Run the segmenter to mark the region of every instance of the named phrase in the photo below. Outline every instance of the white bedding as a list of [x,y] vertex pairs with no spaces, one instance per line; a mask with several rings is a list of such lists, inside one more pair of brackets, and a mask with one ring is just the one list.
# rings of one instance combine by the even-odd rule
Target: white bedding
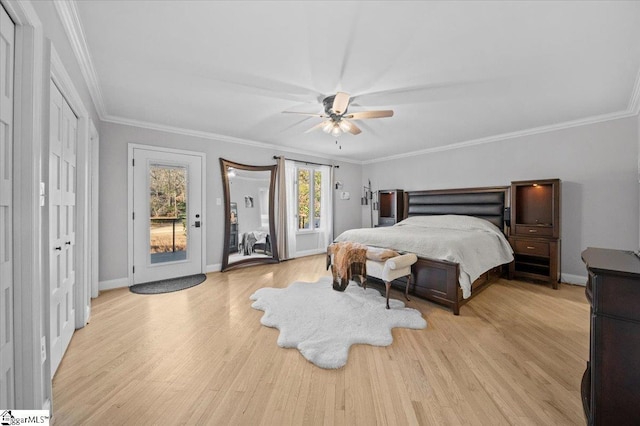
[[372,246],[389,248],[398,251],[411,252],[421,257],[450,261],[460,265],[459,283],[463,291],[463,297],[468,298],[471,294],[471,284],[483,273],[496,266],[511,262],[513,258],[513,252],[503,233],[494,225],[483,219],[469,216],[449,215],[440,216],[417,216],[408,218],[391,227],[366,228],[344,231],[334,241],[352,241]]

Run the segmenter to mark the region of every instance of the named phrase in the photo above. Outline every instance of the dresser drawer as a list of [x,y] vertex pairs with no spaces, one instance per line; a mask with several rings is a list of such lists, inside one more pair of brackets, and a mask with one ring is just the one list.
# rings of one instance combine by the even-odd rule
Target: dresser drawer
[[[631,303],[630,301],[640,301],[640,283],[637,278],[607,275],[597,275],[592,282],[592,288],[594,301],[593,306],[595,314],[603,314],[634,322],[640,325],[640,309],[637,308],[638,303]],[[640,332],[634,340],[638,351],[640,354]]]
[[553,228],[545,226],[536,226],[516,225],[515,233],[518,235],[526,235],[547,237],[551,237],[553,234]]
[[537,256],[549,257],[549,242],[544,242],[520,239],[516,239],[515,242],[515,249],[514,247],[516,253]]

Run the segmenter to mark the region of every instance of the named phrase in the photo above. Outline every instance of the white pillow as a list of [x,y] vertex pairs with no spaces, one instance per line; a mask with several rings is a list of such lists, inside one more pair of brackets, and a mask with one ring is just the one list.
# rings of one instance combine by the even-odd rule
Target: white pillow
[[481,230],[493,233],[501,231],[493,224],[485,219],[471,216],[459,215],[434,215],[432,216],[412,216],[396,224],[396,226],[404,226],[408,225],[413,226],[429,228],[453,229],[462,230]]

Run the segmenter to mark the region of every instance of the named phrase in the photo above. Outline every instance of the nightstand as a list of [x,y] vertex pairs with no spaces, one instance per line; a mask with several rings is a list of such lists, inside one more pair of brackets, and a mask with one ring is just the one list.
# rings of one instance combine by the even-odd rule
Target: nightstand
[[544,180],[511,182],[511,234],[509,241],[514,251],[515,260],[510,265],[510,276],[544,281],[552,284],[553,288],[557,290],[560,274],[560,179],[548,179]]

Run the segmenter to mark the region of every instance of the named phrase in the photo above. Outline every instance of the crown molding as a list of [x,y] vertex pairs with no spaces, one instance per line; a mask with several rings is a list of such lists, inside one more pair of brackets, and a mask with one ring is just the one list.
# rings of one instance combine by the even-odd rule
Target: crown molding
[[631,111],[623,111],[614,113],[605,114],[546,126],[542,126],[524,130],[496,135],[488,137],[420,150],[369,160],[362,161],[363,165],[410,157],[438,152],[446,151],[511,139],[577,127],[586,125],[632,117],[638,114]]
[[640,68],[636,77],[635,83],[629,103],[628,107],[628,111],[632,112],[636,114],[640,114]]
[[288,153],[310,156],[338,162],[362,165],[362,161],[323,155],[323,154],[272,144],[208,132],[183,128],[148,122],[110,115],[102,118],[103,122],[111,123],[165,132],[200,138],[222,142],[238,144]]
[[60,19],[76,57],[93,102],[100,119],[107,115],[102,94],[95,69],[93,65],[83,29],[80,20],[75,1],[73,0],[58,0],[53,2]]
[[29,26],[36,28],[40,31],[42,30],[42,24],[30,1],[18,0],[2,0],[1,4],[7,11],[16,24],[20,25]]

